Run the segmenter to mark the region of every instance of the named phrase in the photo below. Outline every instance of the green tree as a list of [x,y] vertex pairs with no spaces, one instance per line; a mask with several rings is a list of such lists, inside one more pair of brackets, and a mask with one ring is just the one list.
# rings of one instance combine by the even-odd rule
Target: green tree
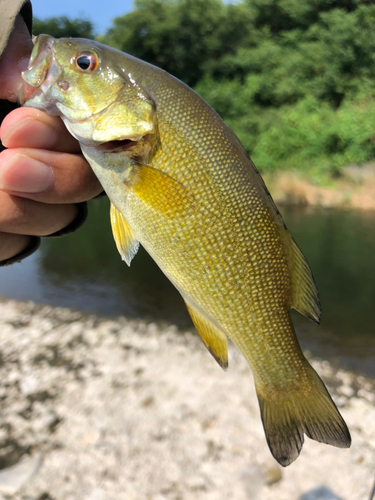
[[94,39],[95,37],[93,25],[88,19],[71,19],[65,16],[53,17],[42,20],[37,18],[33,19],[33,35],[47,34],[56,38],[67,37],[78,37],[90,39]]
[[[375,87],[375,6],[371,0],[242,0],[232,4],[219,0],[136,0],[134,11],[114,20],[112,27],[100,41],[161,67],[194,88],[223,118],[239,137],[260,170],[274,170],[278,168],[294,168],[307,173],[317,179],[339,172],[341,167],[349,163],[365,163],[375,158],[374,135]],[[49,33],[52,28],[44,28]]]
[[254,24],[256,28],[267,27],[273,35],[296,29],[305,30],[318,21],[321,14],[338,8],[348,12],[355,10],[359,4],[370,4],[372,1],[350,0],[250,0],[246,0],[247,5],[254,11]]
[[146,61],[161,67],[193,87],[203,76],[211,62],[226,53],[234,53],[239,42],[248,36],[248,24],[251,12],[241,6],[223,4],[222,0],[136,0],[134,11],[114,20],[113,27],[99,40]]

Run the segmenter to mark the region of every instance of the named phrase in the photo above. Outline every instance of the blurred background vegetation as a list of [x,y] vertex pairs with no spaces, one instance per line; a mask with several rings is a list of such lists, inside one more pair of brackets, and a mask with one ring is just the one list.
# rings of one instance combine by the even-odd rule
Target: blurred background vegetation
[[248,0],[234,3],[225,3],[221,0],[136,0],[134,11],[113,20],[112,26],[105,35],[97,37],[89,20],[62,18],[35,20],[34,33],[46,33],[56,36],[78,36],[96,39],[163,68],[195,89],[222,117],[238,136],[260,171],[269,173],[282,170],[296,170],[314,182],[324,182],[339,174],[344,165],[369,163],[375,158],[375,6],[373,0]]

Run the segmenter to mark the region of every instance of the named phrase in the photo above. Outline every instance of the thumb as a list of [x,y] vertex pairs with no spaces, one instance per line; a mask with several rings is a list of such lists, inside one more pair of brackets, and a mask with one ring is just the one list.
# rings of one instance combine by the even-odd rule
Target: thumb
[[24,21],[22,15],[17,15],[14,28],[11,34],[7,45],[0,59],[0,99],[16,102],[19,89],[22,82],[21,72],[26,69],[29,57],[31,53],[33,46],[30,34]]

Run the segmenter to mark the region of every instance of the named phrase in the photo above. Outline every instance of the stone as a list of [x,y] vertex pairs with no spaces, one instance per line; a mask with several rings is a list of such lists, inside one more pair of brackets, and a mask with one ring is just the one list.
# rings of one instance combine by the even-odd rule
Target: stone
[[106,494],[104,490],[99,488],[94,488],[87,497],[87,500],[105,500],[106,498]]
[[344,500],[343,498],[337,495],[332,491],[328,488],[324,486],[322,486],[313,490],[302,495],[299,500]]
[[35,376],[31,375],[27,375],[29,376],[25,376],[21,379],[20,388],[20,389],[23,395],[28,396],[32,395],[33,394],[38,391],[38,387],[39,383],[38,379]]
[[36,454],[36,455],[26,458],[14,465],[1,470],[0,471],[0,492],[4,494],[11,495],[15,494],[20,489],[37,473],[42,463],[42,454]]
[[246,495],[246,497],[253,500],[258,497],[265,484],[263,476],[260,470],[254,465],[250,464],[239,472],[239,478],[243,485]]
[[363,398],[370,402],[370,403],[374,403],[375,401],[375,395],[371,392],[368,391],[364,389],[360,389],[358,392],[358,397]]
[[352,387],[347,385],[342,385],[338,390],[341,394],[349,398],[355,395],[355,391]]
[[281,481],[283,477],[283,472],[280,466],[275,461],[271,462],[266,463],[261,469],[266,485],[268,486],[272,485]]
[[206,489],[206,483],[203,477],[198,475],[194,475],[187,478],[186,483],[189,489],[194,491],[198,491],[200,490],[202,491]]

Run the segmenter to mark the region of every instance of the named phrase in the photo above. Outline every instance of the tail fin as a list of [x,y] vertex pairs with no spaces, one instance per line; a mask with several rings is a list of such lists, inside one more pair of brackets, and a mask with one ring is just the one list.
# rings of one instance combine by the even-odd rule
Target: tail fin
[[267,393],[257,388],[257,392],[263,424],[267,441],[272,454],[277,461],[284,467],[289,465],[298,457],[304,443],[304,434],[316,441],[342,448],[349,448],[351,444],[351,437],[346,424],[331,398],[325,386],[313,368],[309,365],[311,373],[311,386],[307,392],[303,387],[298,391],[281,394],[279,399],[265,397]]

